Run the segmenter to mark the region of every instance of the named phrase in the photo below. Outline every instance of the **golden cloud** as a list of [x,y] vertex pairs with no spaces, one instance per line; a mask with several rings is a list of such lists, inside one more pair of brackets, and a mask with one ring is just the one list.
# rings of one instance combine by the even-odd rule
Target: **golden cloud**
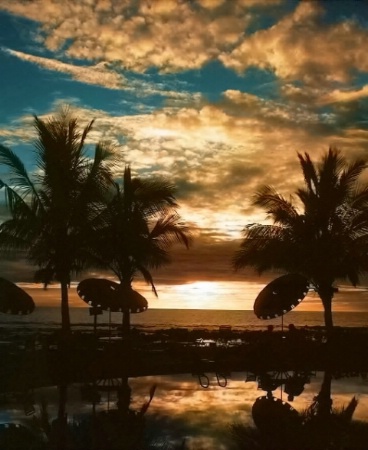
[[[312,158],[317,158],[331,145],[335,145],[353,156],[361,155],[368,150],[368,135],[365,129],[356,125],[353,130],[350,125],[341,129],[333,126],[329,119],[324,123],[318,112],[292,103],[286,105],[237,90],[224,91],[223,99],[217,103],[207,103],[177,108],[165,107],[154,112],[134,115],[112,115],[100,110],[93,110],[78,106],[73,107],[75,113],[83,124],[95,117],[94,128],[89,138],[90,143],[111,140],[117,145],[122,155],[121,167],[117,169],[117,176],[121,175],[125,163],[130,163],[134,171],[142,176],[153,175],[169,177],[177,186],[183,216],[189,218],[197,226],[209,230],[220,239],[238,237],[246,222],[264,221],[264,213],[251,205],[252,194],[264,183],[273,185],[284,195],[289,196],[302,181],[296,152],[309,152]],[[29,121],[25,124],[21,120],[10,129],[0,129],[0,135],[10,140],[28,142],[34,138],[28,133],[30,125]]]
[[196,2],[159,1],[141,0],[137,2],[132,0],[110,0],[86,2],[76,2],[72,0],[35,0],[31,2],[19,0],[2,0],[0,9],[16,15],[28,18],[41,24],[38,39],[50,51],[64,53],[71,58],[99,61],[120,61],[124,67],[136,71],[144,71],[150,67],[158,67],[162,72],[199,68],[209,61],[216,58],[220,53],[237,44],[252,19],[250,8],[258,5],[265,7],[280,1],[267,2],[259,0],[228,2],[217,0],[203,0]]
[[115,72],[108,69],[106,63],[101,62],[93,66],[78,66],[61,62],[57,60],[33,55],[22,52],[4,48],[2,48],[3,51],[24,61],[28,61],[46,69],[62,73],[69,74],[75,80],[89,84],[103,86],[110,89],[121,89],[126,82],[123,76],[119,75]]
[[280,78],[287,80],[303,80],[306,84],[317,85],[332,82],[346,82],[350,80],[353,70],[368,72],[368,56],[364,49],[368,44],[368,32],[352,21],[322,25],[319,19],[323,16],[324,11],[319,2],[304,1],[299,3],[296,9],[290,14],[284,17],[272,27],[258,31],[246,38],[230,53],[223,53],[219,59],[228,67],[241,72],[252,66],[267,70],[271,70]]

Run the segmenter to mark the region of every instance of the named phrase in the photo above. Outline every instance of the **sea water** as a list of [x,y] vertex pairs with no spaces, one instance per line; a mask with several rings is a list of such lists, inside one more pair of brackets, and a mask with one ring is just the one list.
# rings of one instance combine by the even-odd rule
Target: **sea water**
[[[252,310],[221,310],[187,309],[149,309],[142,313],[130,315],[132,326],[149,331],[172,328],[187,328],[191,329],[204,328],[210,330],[218,330],[220,325],[229,325],[235,330],[263,330],[269,325],[273,325],[277,329],[293,324],[297,327],[324,326],[324,317],[322,311],[292,311],[283,316],[270,320],[262,320],[257,318]],[[38,307],[32,314],[25,316],[16,316],[4,314],[0,314],[0,327],[24,327],[38,329],[56,329],[60,327],[61,315],[59,307]],[[335,311],[333,315],[334,325],[342,327],[368,327],[368,312],[349,312]],[[70,313],[72,328],[85,328],[93,325],[93,316],[90,316],[88,307],[70,307]],[[105,312],[97,317],[97,324],[101,326],[120,325],[122,321],[122,314]]]

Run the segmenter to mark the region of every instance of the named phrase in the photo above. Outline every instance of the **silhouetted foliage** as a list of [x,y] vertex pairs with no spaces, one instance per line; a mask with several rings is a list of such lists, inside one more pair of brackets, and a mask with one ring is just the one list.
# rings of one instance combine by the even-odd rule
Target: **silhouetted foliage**
[[[251,224],[244,229],[244,239],[233,260],[234,268],[239,269],[248,266],[256,268],[260,273],[268,270],[279,269],[302,274],[312,283],[324,306],[326,327],[332,329],[332,300],[336,290],[334,286],[335,279],[347,278],[355,286],[359,281],[359,276],[368,269],[367,245],[368,241],[368,184],[359,184],[359,178],[367,167],[366,160],[357,160],[350,163],[336,150],[330,149],[323,157],[318,166],[314,164],[307,153],[298,155],[305,182],[305,186],[296,190],[297,201],[287,200],[270,186],[263,186],[255,195],[253,204],[266,210],[268,218],[273,219],[273,224]],[[299,203],[303,209],[298,209]]]
[[[110,269],[121,282],[121,294],[131,291],[131,286],[134,279],[138,274],[142,275],[145,281],[151,285],[153,291],[157,295],[151,272],[151,268],[158,268],[171,262],[168,250],[175,242],[189,246],[189,234],[187,228],[176,211],[178,207],[174,195],[175,189],[173,185],[163,179],[132,177],[130,168],[126,167],[122,184],[116,183],[107,202],[107,206],[102,215],[103,227],[98,232],[94,256],[100,267]],[[127,307],[123,313],[123,331],[128,332],[130,325],[130,311]]]
[[34,123],[37,134],[35,145],[36,166],[33,173],[28,173],[23,163],[15,153],[6,147],[0,146],[0,163],[9,171],[9,177],[0,180],[0,188],[4,189],[11,218],[0,225],[0,247],[7,251],[24,251],[28,260],[39,268],[35,275],[35,280],[47,284],[56,279],[61,285],[62,329],[67,332],[70,327],[68,300],[68,289],[71,273],[80,271],[89,264],[89,237],[94,228],[96,219],[100,212],[104,196],[112,181],[111,169],[113,162],[113,151],[108,145],[97,144],[92,157],[88,156],[85,146],[86,139],[92,128],[93,120],[81,131],[77,119],[71,116],[68,109],[64,109],[56,116],[44,120],[35,116]]

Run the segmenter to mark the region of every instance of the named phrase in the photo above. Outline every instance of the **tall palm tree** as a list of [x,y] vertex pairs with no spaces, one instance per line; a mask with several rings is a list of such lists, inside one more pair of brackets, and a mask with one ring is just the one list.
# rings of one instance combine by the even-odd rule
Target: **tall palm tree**
[[[150,286],[157,297],[157,293],[150,270],[167,264],[171,262],[168,250],[176,242],[183,244],[188,248],[190,241],[189,231],[176,211],[177,205],[174,195],[175,190],[173,185],[162,179],[132,177],[130,167],[125,167],[123,182],[115,184],[102,217],[103,221],[103,228],[98,231],[98,236],[96,240],[95,257],[100,267],[110,269],[120,281],[120,294],[123,300],[132,290],[132,282],[139,273]],[[130,312],[127,304],[123,311],[123,333],[128,333],[130,326]]]
[[273,220],[273,224],[253,224],[246,226],[241,247],[236,253],[233,260],[233,266],[237,269],[247,266],[255,268],[261,273],[267,270],[281,269],[305,275],[310,281],[321,299],[324,309],[325,326],[329,330],[333,329],[332,310],[332,302],[336,289],[333,283],[338,279],[347,279],[354,285],[358,284],[361,273],[368,271],[368,185],[360,183],[359,179],[368,164],[363,160],[357,160],[349,164],[337,149],[329,149],[318,164],[314,164],[307,153],[297,154],[304,177],[305,186],[296,190],[297,203],[286,199],[269,186],[264,186],[255,194],[253,204],[266,210],[268,217]]
[[46,120],[34,116],[34,124],[37,134],[35,145],[36,168],[32,174],[28,173],[24,165],[14,152],[4,146],[0,146],[0,163],[8,170],[9,178],[0,180],[0,188],[4,189],[11,217],[0,225],[0,248],[10,251],[23,251],[29,261],[38,267],[35,278],[47,285],[54,279],[61,283],[61,302],[62,330],[66,332],[70,330],[70,322],[68,302],[68,290],[71,274],[82,270],[88,263],[88,236],[93,230],[95,222],[101,210],[103,199],[112,182],[111,169],[114,163],[114,153],[108,145],[98,144],[90,157],[85,145],[86,139],[92,128],[93,120],[84,129],[80,129],[78,120],[71,115],[68,109],[63,109],[56,116]]

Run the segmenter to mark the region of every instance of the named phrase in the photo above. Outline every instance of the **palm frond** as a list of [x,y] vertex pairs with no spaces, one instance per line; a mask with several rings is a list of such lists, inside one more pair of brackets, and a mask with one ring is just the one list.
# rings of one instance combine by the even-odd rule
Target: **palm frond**
[[[10,177],[9,182],[13,185],[25,196],[31,193],[37,196],[37,191],[32,181],[29,176],[27,171],[24,165],[18,156],[12,151],[6,147],[0,145],[0,164],[5,166],[9,169],[10,173]],[[5,183],[4,181],[0,181],[0,188],[5,185],[9,185],[9,183]]]
[[347,166],[342,172],[339,181],[339,185],[341,193],[342,198],[343,198],[350,194],[355,192],[357,186],[357,182],[362,173],[367,167],[367,163],[363,160],[357,160]]
[[318,182],[318,178],[317,171],[313,163],[310,158],[310,154],[306,153],[304,155],[297,153],[304,177],[305,182],[309,191],[316,194],[317,190]]
[[156,297],[158,297],[158,294],[156,288],[154,284],[153,278],[151,274],[147,268],[143,265],[137,264],[136,266],[138,271],[141,273],[146,283],[150,285]]
[[259,189],[256,193],[254,197],[253,203],[255,206],[259,206],[266,210],[267,218],[272,218],[275,223],[286,224],[293,223],[298,216],[298,212],[291,202],[288,201],[279,194],[277,192],[275,189],[267,185],[265,185]]
[[158,240],[166,247],[170,246],[175,242],[185,245],[186,248],[189,248],[191,240],[188,227],[182,222],[180,216],[177,214],[171,214],[162,216],[158,219],[150,233],[150,238]]

